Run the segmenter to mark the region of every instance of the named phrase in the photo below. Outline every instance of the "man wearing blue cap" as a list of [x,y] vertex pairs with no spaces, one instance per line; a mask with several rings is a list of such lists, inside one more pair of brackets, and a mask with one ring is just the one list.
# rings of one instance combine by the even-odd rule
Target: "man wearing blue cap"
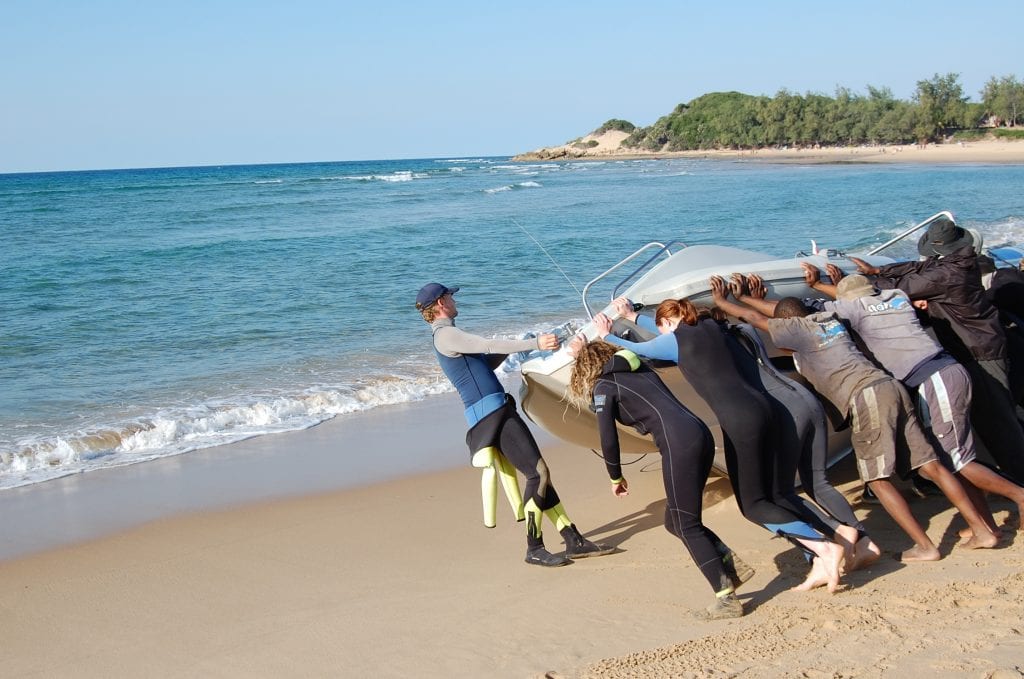
[[[567,565],[572,559],[609,554],[614,548],[596,544],[583,537],[568,517],[550,480],[548,468],[532,435],[517,411],[515,401],[504,389],[494,372],[509,354],[523,351],[559,349],[559,341],[555,335],[546,333],[534,338],[519,340],[490,339],[468,333],[455,327],[454,320],[458,313],[453,295],[460,289],[433,282],[423,286],[417,295],[416,307],[431,326],[435,352],[441,367],[462,398],[468,425],[467,443],[473,456],[484,454],[494,457],[499,464],[506,460],[525,477],[523,515],[516,518],[526,518],[528,546],[525,563],[549,567]],[[547,516],[561,533],[566,545],[565,557],[552,554],[544,547],[541,525],[542,516]]]

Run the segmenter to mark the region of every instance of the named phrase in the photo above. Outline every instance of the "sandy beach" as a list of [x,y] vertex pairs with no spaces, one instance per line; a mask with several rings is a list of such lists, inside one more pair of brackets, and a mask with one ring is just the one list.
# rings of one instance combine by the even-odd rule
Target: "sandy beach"
[[[276,435],[160,461],[61,479],[0,497],[6,522],[0,571],[0,633],[3,639],[4,676],[107,676],[646,677],[878,677],[925,673],[931,676],[1024,677],[1024,636],[1019,617],[1024,598],[1024,549],[1012,529],[996,550],[973,552],[955,547],[956,518],[941,498],[913,500],[913,509],[945,556],[937,563],[904,566],[890,556],[910,546],[880,509],[866,504],[856,507],[887,555],[870,569],[847,576],[838,594],[788,592],[806,569],[796,549],[740,518],[724,480],[713,480],[706,489],[706,521],[758,571],[740,592],[749,613],[739,621],[701,622],[692,616],[709,598],[706,585],[677,540],[662,529],[664,497],[657,455],[626,468],[632,491],[626,499],[611,497],[602,463],[589,452],[538,434],[567,510],[586,535],[616,545],[618,553],[551,570],[524,565],[524,528],[501,506],[496,529],[481,525],[478,472],[467,465],[460,418],[453,394],[406,406],[381,409],[300,432]],[[421,456],[424,467],[415,475],[395,478],[388,474],[410,455]],[[851,497],[860,490],[852,469],[840,466],[833,477]],[[998,522],[1016,522],[1007,502],[993,500]],[[553,530],[545,527],[549,546],[560,546]],[[369,465],[380,478],[367,477],[358,465]],[[10,530],[32,519],[32,529]]]
[[726,150],[659,152],[640,152],[619,146],[628,135],[623,132],[611,130],[599,136],[587,135],[580,139],[579,143],[596,142],[592,148],[582,148],[569,144],[544,148],[515,156],[515,160],[525,161],[546,160],[624,160],[666,158],[687,158],[813,164],[840,163],[1001,164],[1024,164],[1024,142],[990,139],[958,143],[910,145],[833,147],[817,148],[780,148],[749,150]]

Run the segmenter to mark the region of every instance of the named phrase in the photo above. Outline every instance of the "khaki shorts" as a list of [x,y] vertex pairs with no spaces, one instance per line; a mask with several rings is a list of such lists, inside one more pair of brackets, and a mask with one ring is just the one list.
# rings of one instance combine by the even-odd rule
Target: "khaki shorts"
[[895,473],[904,478],[913,470],[937,459],[936,452],[922,430],[907,391],[895,380],[890,378],[864,388],[855,395],[851,402],[852,433],[851,438],[861,479],[866,482],[890,477]]

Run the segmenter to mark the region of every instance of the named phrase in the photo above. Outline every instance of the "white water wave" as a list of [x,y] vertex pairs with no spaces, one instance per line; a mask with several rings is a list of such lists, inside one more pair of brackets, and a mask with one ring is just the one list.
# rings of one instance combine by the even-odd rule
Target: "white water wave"
[[988,224],[975,225],[968,222],[963,224],[969,228],[976,228],[983,234],[985,247],[996,247],[1010,245],[1019,245],[1024,242],[1024,217],[1018,216],[1013,216]]
[[505,170],[518,171],[528,169],[534,170],[541,169],[562,169],[558,164],[548,163],[544,163],[542,164],[527,164],[505,165],[495,165],[489,169],[498,170]]
[[524,182],[493,188],[483,190],[483,193],[492,194],[521,189],[542,188],[542,184],[534,181],[527,181]]
[[426,173],[417,173],[410,171],[397,171],[389,175],[371,175],[349,176],[342,177],[342,179],[361,181],[406,182],[421,179],[429,178],[430,175]]
[[[454,391],[439,369],[432,366],[429,374],[416,377],[386,376],[353,386],[316,386],[297,394],[264,395],[234,402],[214,401],[191,407],[165,410],[150,417],[106,426],[97,426],[59,436],[37,436],[16,441],[11,450],[0,449],[0,490],[37,483],[72,474],[139,463],[239,441],[261,435],[306,429],[334,417],[390,405],[419,401],[429,396]],[[553,329],[546,327],[502,337],[531,337],[540,332],[555,332],[565,342],[578,330],[582,321],[569,321]],[[526,352],[510,356],[495,372],[503,379],[518,371],[523,362],[539,352]]]
[[168,411],[137,421],[90,429],[57,437],[37,437],[18,441],[14,450],[0,450],[0,489],[15,487],[94,469],[132,464],[242,440],[260,435],[308,428],[333,417],[382,406],[421,400],[427,396],[452,391],[451,385],[439,374],[411,379],[395,377],[380,379],[355,388],[313,388],[302,394],[256,397],[244,403],[209,403],[179,411]]

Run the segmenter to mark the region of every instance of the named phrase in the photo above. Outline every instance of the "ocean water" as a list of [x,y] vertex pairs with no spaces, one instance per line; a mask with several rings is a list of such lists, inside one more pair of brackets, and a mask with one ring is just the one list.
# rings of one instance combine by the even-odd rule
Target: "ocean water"
[[[135,463],[269,433],[309,427],[334,416],[416,400],[451,389],[434,361],[427,328],[413,307],[417,289],[429,280],[460,286],[460,325],[476,333],[512,338],[553,329],[569,333],[584,319],[578,288],[650,240],[738,245],[783,257],[810,248],[810,241],[852,252],[883,241],[935,212],[950,208],[964,225],[982,230],[989,245],[1024,243],[1024,166],[771,165],[755,162],[674,159],[520,164],[498,157],[0,175],[0,313],[0,490],[94,469]],[[514,357],[501,370],[514,371],[522,357]]]

